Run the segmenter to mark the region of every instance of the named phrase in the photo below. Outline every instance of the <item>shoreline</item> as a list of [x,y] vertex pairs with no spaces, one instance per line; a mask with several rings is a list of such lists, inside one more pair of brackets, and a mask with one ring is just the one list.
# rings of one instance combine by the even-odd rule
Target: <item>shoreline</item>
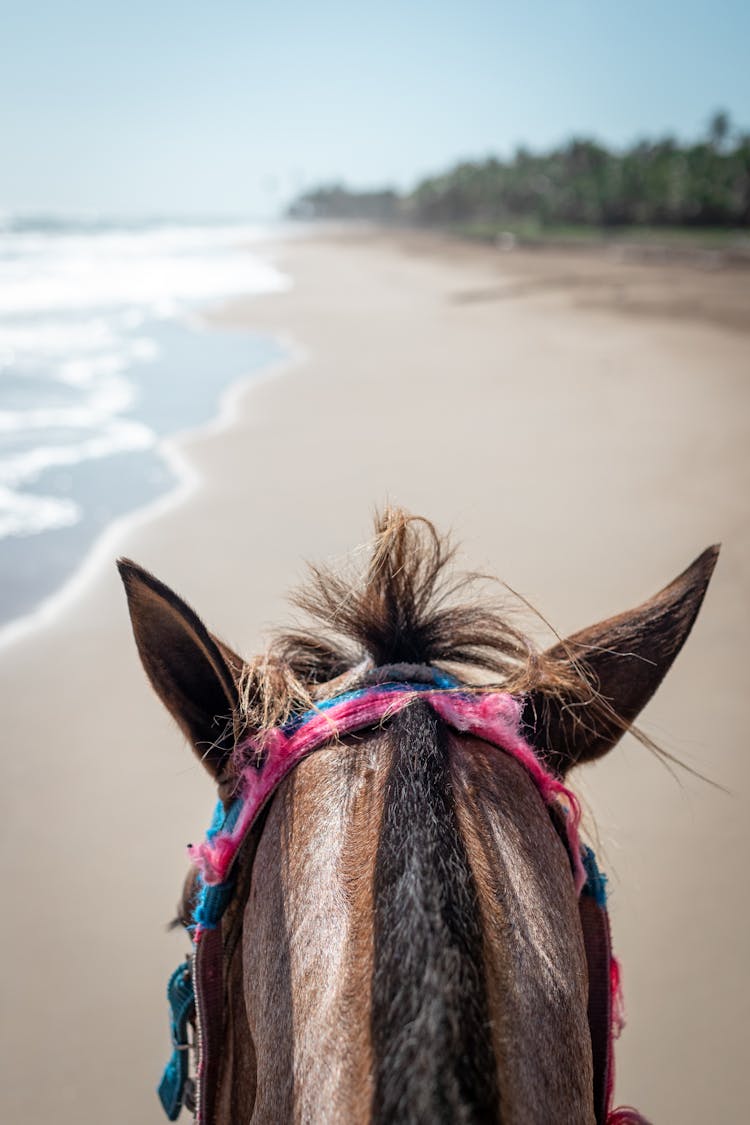
[[[240,402],[248,388],[258,382],[281,375],[304,361],[304,353],[289,341],[277,336],[272,337],[285,354],[231,381],[218,397],[216,413],[200,424],[180,430],[159,440],[155,448],[166,467],[174,478],[174,483],[166,492],[120,516],[114,517],[93,540],[73,572],[51,595],[42,598],[33,610],[0,625],[0,654],[20,640],[27,638],[40,629],[53,625],[78,598],[84,595],[87,587],[98,575],[105,561],[117,556],[117,545],[131,531],[145,526],[187,502],[201,484],[202,478],[187,449],[193,440],[217,435],[235,424],[241,411]],[[215,312],[214,307],[194,313],[196,322],[210,333]]]
[[307,237],[327,237],[340,234],[357,236],[366,233],[396,240],[416,239],[449,241],[490,251],[497,250],[510,253],[560,253],[608,257],[620,254],[644,265],[665,264],[703,268],[737,268],[741,270],[750,267],[750,228],[626,227],[617,228],[564,226],[538,229],[538,234],[529,234],[523,221],[509,221],[506,227],[501,223],[466,222],[453,225],[413,225],[352,219],[322,219],[290,220],[291,224],[299,223]]
[[[599,273],[577,277],[571,263],[508,261],[508,256],[348,233],[282,243],[275,257],[295,282],[286,293],[225,302],[211,319],[273,336],[293,354],[282,366],[234,382],[220,419],[171,441],[194,475],[194,486],[177,502],[121,527],[116,550],[134,557],[194,606],[208,628],[245,656],[258,651],[265,627],[290,620],[284,592],[301,577],[305,557],[323,563],[350,555],[369,537],[371,510],[389,499],[456,531],[467,567],[506,578],[565,635],[653,596],[709,543],[724,540],[722,557],[694,631],[641,725],[739,795],[750,785],[745,739],[750,709],[743,683],[750,569],[747,335],[689,315],[663,316],[662,272],[624,272],[622,285],[656,307],[644,315],[622,303],[581,301],[582,289],[597,291]],[[163,933],[186,872],[183,844],[206,826],[215,794],[212,784],[146,682],[136,653],[121,587],[106,544],[70,610],[1,652],[8,751],[3,757],[6,908],[13,920],[0,973],[3,1025],[15,1063],[0,1093],[0,1116],[29,1125],[86,1125],[111,1117],[111,1092],[128,1057],[130,1077],[117,1109],[124,1119],[157,1125],[162,1116],[152,1089],[169,1048],[163,983],[185,949],[180,933]],[[615,949],[623,961],[629,1025],[618,1046],[617,1101],[637,1103],[649,1118],[701,1125],[706,1119],[736,1120],[744,1101],[745,933],[750,913],[739,895],[750,840],[741,803],[686,777],[681,787],[638,745],[627,739],[610,756],[574,775],[574,785],[594,819],[608,868]],[[51,942],[65,970],[52,1011],[37,981]],[[47,1061],[44,1083],[31,1081],[41,1052]],[[696,277],[669,274],[674,281],[691,293]]]

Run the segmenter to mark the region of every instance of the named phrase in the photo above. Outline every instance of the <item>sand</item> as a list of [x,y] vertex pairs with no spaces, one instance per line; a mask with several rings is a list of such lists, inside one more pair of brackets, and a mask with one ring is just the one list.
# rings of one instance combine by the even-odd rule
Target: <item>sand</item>
[[502,253],[425,238],[333,233],[279,245],[275,256],[296,282],[291,294],[235,303],[221,312],[221,321],[280,335],[295,349],[287,368],[248,382],[235,397],[231,421],[178,442],[198,482],[177,505],[117,531],[54,620],[0,651],[4,737],[2,801],[3,912],[1,1120],[11,1125],[162,1121],[152,1089],[167,1053],[164,980],[187,946],[180,933],[165,934],[185,871],[184,844],[203,830],[214,802],[211,786],[147,685],[136,657],[113,557],[124,552],[149,567],[191,601],[214,630],[245,654],[258,650],[263,628],[288,618],[283,593],[303,573],[303,559],[335,560],[368,538],[373,506],[390,498],[455,530],[468,564],[499,575],[533,602],[564,632],[635,604],[665,584],[710,542],[724,541],[722,556],[702,614],[682,655],[643,719],[649,733],[730,790],[728,795],[683,775],[675,780],[637,744],[625,740],[604,762],[578,775],[611,877],[614,936],[624,967],[629,1024],[619,1044],[617,1094],[662,1124],[744,1121],[748,984],[747,821],[749,695],[747,689],[750,419],[749,273],[663,263],[649,266],[578,254]]

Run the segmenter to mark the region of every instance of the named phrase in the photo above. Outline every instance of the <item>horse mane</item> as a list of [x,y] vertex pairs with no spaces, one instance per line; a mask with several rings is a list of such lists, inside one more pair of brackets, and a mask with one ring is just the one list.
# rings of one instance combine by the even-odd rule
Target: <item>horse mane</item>
[[494,1056],[485,972],[481,910],[475,874],[460,827],[447,728],[425,702],[415,702],[391,720],[389,727],[393,756],[383,795],[382,819],[373,880],[374,936],[371,1024],[374,1078],[372,1122],[429,1121],[485,1122],[502,1120],[497,1067]]
[[459,670],[478,690],[491,689],[519,693],[537,690],[587,700],[592,688],[574,664],[545,656],[528,637],[511,625],[497,595],[487,594],[487,580],[483,575],[453,573],[456,548],[447,536],[441,536],[429,520],[389,507],[375,518],[375,532],[366,566],[358,572],[310,565],[310,580],[292,595],[292,602],[305,616],[300,628],[276,633],[264,654],[245,664],[240,677],[241,727],[261,733],[287,720],[293,713],[312,707],[326,685],[360,665],[429,664],[444,670]]

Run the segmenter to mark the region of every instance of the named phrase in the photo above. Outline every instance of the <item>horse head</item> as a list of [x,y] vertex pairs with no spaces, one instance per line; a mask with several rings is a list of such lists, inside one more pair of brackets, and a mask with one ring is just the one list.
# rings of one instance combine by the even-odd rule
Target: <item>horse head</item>
[[[389,511],[379,522],[369,569],[358,583],[319,569],[297,602],[312,616],[309,629],[276,637],[262,657],[246,662],[208,631],[194,611],[161,582],[128,560],[120,563],[138,650],[149,679],[219,789],[217,815],[205,843],[192,849],[196,867],[185,887],[180,918],[194,937],[193,961],[169,982],[175,1050],[160,1092],[170,1118],[187,1102],[202,1122],[487,1122],[586,1125],[642,1120],[611,1108],[617,965],[611,955],[603,878],[578,838],[578,805],[567,779],[571,768],[605,755],[632,724],[667,672],[696,618],[717,557],[712,547],[660,593],[640,606],[573,635],[541,653],[488,602],[461,600],[462,584],[450,576],[451,551],[428,522]],[[197,1098],[190,1094],[186,1024],[198,1025]]]

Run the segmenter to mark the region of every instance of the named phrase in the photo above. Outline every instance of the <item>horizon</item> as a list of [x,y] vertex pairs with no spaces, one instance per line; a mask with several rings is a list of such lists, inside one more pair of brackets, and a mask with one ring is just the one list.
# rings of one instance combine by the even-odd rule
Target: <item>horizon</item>
[[392,187],[401,192],[463,160],[506,159],[520,146],[541,152],[577,136],[615,149],[669,135],[683,143],[701,138],[713,113],[724,109],[739,129],[749,128],[750,70],[744,64],[745,43],[750,39],[750,8],[736,0],[666,2],[657,9],[640,0],[624,9],[613,1],[571,0],[552,9],[540,0],[523,5],[470,0],[464,4],[414,2],[408,9],[392,0],[357,13],[332,0],[313,10],[298,0],[282,0],[272,11],[250,12],[234,0],[221,0],[208,11],[194,1],[167,0],[157,9],[140,0],[127,8],[83,0],[47,9],[40,24],[38,6],[8,6],[4,43],[0,48],[0,137],[7,164],[0,189],[0,215],[187,219],[202,216],[208,221],[260,221],[279,217],[290,200],[315,185],[341,183],[352,189]]
[[[273,224],[300,223],[299,217],[288,213],[289,204],[301,198],[301,193],[298,197],[291,196],[281,204],[278,211],[261,215],[249,213],[151,212],[119,212],[88,208],[49,210],[0,209],[0,233],[8,227],[22,232],[27,226],[31,231],[47,226],[52,234],[58,226],[64,233],[79,226],[82,231],[93,232],[97,226],[142,229],[165,227],[170,225],[229,226],[265,227]],[[304,191],[340,189],[351,193],[395,190],[399,196],[408,196],[423,180],[449,173],[461,163],[479,164],[494,159],[510,163],[521,149],[533,157],[542,157],[573,142],[598,144],[614,155],[621,154],[639,143],[657,143],[670,139],[685,147],[706,140],[711,119],[725,111],[718,109],[707,116],[703,129],[696,137],[677,138],[673,133],[654,136],[643,135],[629,145],[616,146],[575,131],[556,145],[536,149],[529,146],[518,146],[513,154],[487,152],[479,157],[465,156],[444,166],[427,171],[419,179],[403,188],[388,182],[359,184],[343,179],[311,183]],[[730,118],[731,132],[727,142],[731,144],[750,133]]]

